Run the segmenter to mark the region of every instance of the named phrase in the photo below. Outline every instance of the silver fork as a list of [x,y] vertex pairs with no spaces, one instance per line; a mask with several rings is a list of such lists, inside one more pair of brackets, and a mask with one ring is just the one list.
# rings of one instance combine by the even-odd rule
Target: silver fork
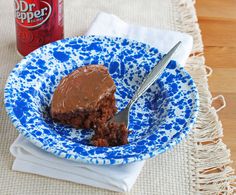
[[121,111],[115,114],[113,118],[108,121],[110,122],[125,123],[125,124],[128,128],[129,122],[129,113],[132,106],[137,99],[153,84],[162,73],[170,61],[174,53],[181,43],[181,41],[179,41],[161,60],[157,63],[153,69],[144,80],[138,89],[133,97],[129,102],[127,106]]

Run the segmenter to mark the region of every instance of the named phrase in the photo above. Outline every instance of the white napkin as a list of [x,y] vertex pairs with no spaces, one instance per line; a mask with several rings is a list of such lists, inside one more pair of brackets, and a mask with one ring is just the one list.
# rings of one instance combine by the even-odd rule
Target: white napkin
[[[15,158],[12,168],[13,170],[41,175],[45,176],[74,182],[120,192],[128,191],[131,189],[143,167],[144,161],[123,165],[116,166],[94,165],[86,164],[59,158],[47,152],[46,152],[35,146],[20,135],[11,146],[10,151]],[[192,37],[186,34],[182,33],[157,29],[141,27],[127,24],[117,17],[113,15],[105,13],[100,13],[95,19],[87,33],[87,35],[101,35],[125,37],[150,44],[150,45],[158,48],[160,52],[167,53],[169,49],[179,41],[182,40],[182,46],[178,49],[179,51],[175,56],[175,60],[184,65],[192,49]]]
[[103,188],[115,191],[129,191],[135,182],[145,162],[140,162],[124,165],[112,166],[114,165],[96,165],[80,163],[75,161],[66,160],[55,156],[50,153],[44,151],[33,144],[20,135],[15,141],[10,148],[10,152],[17,158],[14,161],[12,168],[13,170],[37,174],[58,179],[66,180],[78,183],[89,185],[96,187]]
[[146,43],[154,47],[158,48],[160,52],[164,54],[168,52],[178,41],[182,41],[182,43],[176,52],[173,58],[182,65],[184,65],[187,59],[191,52],[193,44],[193,40],[192,36],[188,35],[189,34],[174,31],[170,31],[153,28],[149,28],[141,26],[131,25],[126,23],[116,16],[108,13],[101,12],[97,16],[93,22],[86,35],[101,35],[121,37],[127,38]]

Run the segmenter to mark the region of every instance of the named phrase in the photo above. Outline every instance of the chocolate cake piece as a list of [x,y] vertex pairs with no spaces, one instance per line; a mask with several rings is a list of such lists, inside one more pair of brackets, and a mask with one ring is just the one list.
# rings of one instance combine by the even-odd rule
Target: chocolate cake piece
[[108,72],[107,68],[102,65],[90,65],[79,68],[67,76],[63,78],[55,91],[52,99],[50,112],[53,119],[62,123],[70,125],[76,128],[90,128],[94,129],[101,124],[104,124],[116,113],[117,109],[115,105],[115,99],[114,95],[116,88],[114,82]]
[[114,94],[116,90],[114,82],[108,72],[107,68],[102,65],[90,65],[79,68],[67,76],[62,79],[55,91],[51,103],[50,113],[53,120],[66,124],[76,128],[89,128],[94,129],[95,133],[92,138],[91,143],[96,146],[115,146],[127,144],[128,130],[124,124],[110,123],[109,119],[113,117],[117,110],[115,103],[115,98]]

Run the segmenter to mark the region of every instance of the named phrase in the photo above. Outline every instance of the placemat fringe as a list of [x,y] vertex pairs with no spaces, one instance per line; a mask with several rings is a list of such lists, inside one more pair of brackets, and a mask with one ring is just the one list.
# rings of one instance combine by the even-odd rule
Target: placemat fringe
[[176,0],[174,1],[177,7],[176,11],[177,10],[180,12],[179,17],[175,19],[176,21],[176,26],[179,31],[183,32],[188,33],[191,35],[192,35],[194,42],[192,53],[198,53],[202,54],[203,50],[203,45],[201,37],[201,32],[199,27],[198,26],[196,12],[194,5],[192,1],[193,0]]
[[194,44],[193,52],[192,53],[188,60],[186,68],[194,78],[199,91],[200,105],[198,118],[194,128],[194,133],[190,133],[189,139],[187,142],[191,149],[190,151],[191,155],[189,166],[192,178],[190,182],[192,183],[190,193],[195,194],[234,194],[236,191],[235,185],[236,177],[234,174],[234,170],[229,164],[233,162],[230,159],[230,151],[222,141],[223,133],[222,125],[218,117],[217,112],[221,110],[226,104],[220,109],[215,109],[212,105],[212,96],[208,88],[208,77],[212,75],[212,69],[205,65],[205,60],[203,54],[203,46],[200,28],[197,21],[196,12],[194,5],[195,1],[189,0],[182,0],[178,1],[176,0],[175,3],[181,16],[176,19],[178,30],[188,33],[193,36]]
[[223,132],[222,124],[219,120],[217,113],[219,110],[211,106],[213,99],[208,88],[207,81],[206,66],[201,64],[197,65],[196,62],[193,66],[191,63],[191,59],[189,59],[186,68],[192,74],[193,78],[200,78],[195,80],[199,91],[200,104],[199,115],[194,128],[194,133],[190,133],[189,139],[187,142],[191,149],[190,167],[191,177],[192,183],[190,191],[193,194],[233,194],[235,191],[235,182],[236,178],[234,174],[234,170],[229,164],[233,162],[230,159],[230,150],[226,148],[228,147],[222,142]]

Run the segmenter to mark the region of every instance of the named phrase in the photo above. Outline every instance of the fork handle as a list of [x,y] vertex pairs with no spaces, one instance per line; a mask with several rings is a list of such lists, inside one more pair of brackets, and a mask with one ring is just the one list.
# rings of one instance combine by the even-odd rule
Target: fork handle
[[138,89],[133,97],[130,101],[127,107],[131,107],[136,100],[152,85],[163,72],[166,67],[170,61],[174,53],[181,43],[181,41],[179,41],[164,57],[155,65],[153,69],[144,80]]

